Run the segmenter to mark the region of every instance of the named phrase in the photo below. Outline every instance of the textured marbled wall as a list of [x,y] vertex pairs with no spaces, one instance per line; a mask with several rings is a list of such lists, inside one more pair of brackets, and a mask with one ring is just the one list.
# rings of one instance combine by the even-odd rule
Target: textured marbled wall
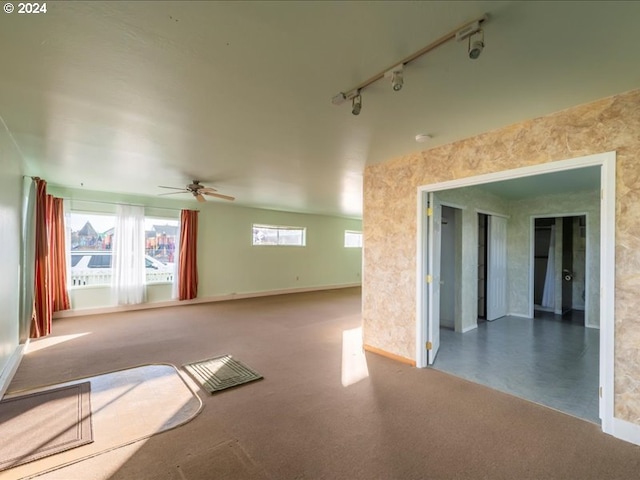
[[615,416],[640,425],[640,317],[637,313],[640,309],[640,215],[636,207],[640,202],[640,90],[636,90],[453,143],[367,167],[364,176],[364,204],[363,325],[365,344],[408,358],[415,358],[416,306],[415,282],[416,246],[416,190],[418,186],[610,151],[617,151],[616,208],[615,380]]

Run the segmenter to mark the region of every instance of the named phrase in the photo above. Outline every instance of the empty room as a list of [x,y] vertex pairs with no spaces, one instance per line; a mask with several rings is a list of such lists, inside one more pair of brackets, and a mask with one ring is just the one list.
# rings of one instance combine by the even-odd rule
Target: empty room
[[0,478],[61,480],[174,479],[634,479],[640,469],[640,295],[640,215],[640,63],[635,61],[640,2],[508,1],[417,2],[401,1],[119,1],[7,2],[0,16],[0,265]]

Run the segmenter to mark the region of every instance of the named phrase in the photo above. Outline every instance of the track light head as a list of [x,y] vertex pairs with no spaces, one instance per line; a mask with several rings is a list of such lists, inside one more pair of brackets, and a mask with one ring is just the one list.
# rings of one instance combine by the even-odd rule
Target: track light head
[[399,64],[390,70],[386,72],[384,76],[391,79],[392,88],[394,91],[398,91],[402,89],[403,85],[403,64]]
[[468,53],[470,59],[477,59],[480,55],[484,47],[484,43],[480,40],[475,40],[475,41],[471,43],[469,48]]
[[394,91],[398,91],[402,89],[403,85],[403,72],[401,71],[397,71],[399,72],[394,72],[392,76],[392,87]]
[[353,97],[352,102],[352,114],[356,116],[360,114],[362,106],[362,98],[360,93],[359,92]]
[[482,30],[478,30],[480,31],[476,33],[481,33],[481,38],[471,41],[471,36],[469,36],[468,51],[468,55],[470,59],[477,59],[483,51],[484,47],[484,35]]

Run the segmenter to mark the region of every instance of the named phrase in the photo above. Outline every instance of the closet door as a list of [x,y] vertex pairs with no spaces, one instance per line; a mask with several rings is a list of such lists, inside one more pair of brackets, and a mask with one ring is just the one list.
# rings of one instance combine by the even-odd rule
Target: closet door
[[487,268],[487,307],[486,318],[491,321],[504,316],[507,314],[507,219],[503,217],[493,216],[489,216],[487,225],[488,231]]

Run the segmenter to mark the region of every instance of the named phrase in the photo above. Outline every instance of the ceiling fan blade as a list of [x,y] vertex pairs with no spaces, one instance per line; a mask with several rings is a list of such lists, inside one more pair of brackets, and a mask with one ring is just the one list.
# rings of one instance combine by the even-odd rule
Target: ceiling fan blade
[[195,196],[199,203],[200,202],[206,202],[206,199],[200,194],[199,194],[195,195]]
[[189,193],[189,191],[187,190],[182,190],[180,191],[174,192],[170,192],[158,194],[160,196],[166,195],[170,195],[184,193]]
[[221,194],[217,193],[207,192],[202,192],[206,195],[207,195],[231,201],[235,200],[235,197]]
[[178,187],[164,186],[157,186],[160,188],[173,189],[177,190],[181,190],[186,191],[186,190],[187,189]]
[[214,192],[218,191],[214,188],[210,187],[203,187],[197,190],[202,193],[212,192]]

